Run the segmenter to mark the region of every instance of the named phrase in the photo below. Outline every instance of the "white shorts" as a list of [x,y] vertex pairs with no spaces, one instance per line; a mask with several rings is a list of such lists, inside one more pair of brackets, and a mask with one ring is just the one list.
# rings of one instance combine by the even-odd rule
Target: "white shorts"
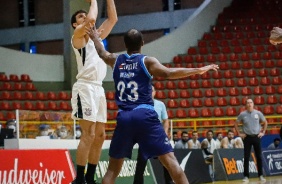
[[81,119],[90,121],[95,122],[99,122],[106,123],[107,121],[107,107],[105,94],[104,89],[101,84],[95,82],[78,80],[73,86],[72,93],[71,103],[72,105],[72,118],[77,120]]

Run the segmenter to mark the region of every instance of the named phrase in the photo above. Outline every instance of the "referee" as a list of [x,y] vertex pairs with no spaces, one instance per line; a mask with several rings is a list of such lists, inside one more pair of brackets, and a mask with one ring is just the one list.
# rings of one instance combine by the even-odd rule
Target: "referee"
[[[263,114],[259,111],[254,109],[254,104],[252,99],[248,99],[246,102],[246,110],[240,113],[235,124],[234,125],[235,129],[240,137],[243,139],[244,145],[244,177],[243,182],[248,182],[249,180],[249,162],[250,154],[252,146],[254,147],[255,154],[257,162],[258,174],[260,181],[266,181],[263,176],[262,167],[261,145],[261,140],[260,138],[265,135],[265,132],[267,128],[267,123],[266,119]],[[239,131],[238,124],[242,122],[242,127],[243,133]],[[261,131],[261,122],[263,124],[263,128]]]

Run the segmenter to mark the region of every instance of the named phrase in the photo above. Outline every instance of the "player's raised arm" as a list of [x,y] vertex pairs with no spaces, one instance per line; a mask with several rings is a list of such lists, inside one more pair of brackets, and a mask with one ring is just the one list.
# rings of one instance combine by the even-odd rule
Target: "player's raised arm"
[[198,68],[168,68],[161,64],[156,58],[152,57],[146,57],[145,59],[145,63],[146,67],[149,71],[151,75],[158,77],[162,77],[166,79],[175,79],[187,77],[191,75],[198,74],[202,74],[210,70],[215,70],[216,72],[218,68],[219,69],[218,65],[213,64]]
[[91,39],[92,39],[96,48],[98,54],[100,58],[104,60],[105,63],[113,68],[113,67],[118,55],[114,53],[111,53],[105,50],[105,49],[101,42],[101,38],[100,37],[101,33],[97,31],[95,26],[94,25],[93,29],[89,28],[87,28],[87,32],[90,38]]

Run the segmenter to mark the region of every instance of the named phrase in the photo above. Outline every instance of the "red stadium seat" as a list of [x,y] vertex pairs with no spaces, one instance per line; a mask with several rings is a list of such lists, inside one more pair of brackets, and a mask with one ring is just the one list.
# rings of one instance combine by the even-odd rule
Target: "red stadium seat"
[[53,111],[54,111],[58,110],[57,103],[54,101],[49,101],[47,105],[47,109]]
[[44,92],[37,91],[35,94],[35,99],[38,100],[42,100],[40,101],[45,100],[46,100],[46,96]]
[[166,97],[166,95],[164,91],[156,91],[155,98],[160,99],[165,99]]
[[230,105],[232,106],[236,106],[240,105],[240,102],[238,97],[230,97],[229,102]]
[[205,92],[205,97],[214,97],[215,95],[215,93],[213,89],[206,89]]
[[248,61],[244,61],[242,67],[244,69],[251,69],[252,68],[252,64]]
[[220,88],[218,89],[217,90],[217,96],[223,97],[221,96],[227,96],[227,93],[225,88]]
[[207,72],[201,75],[201,79],[210,79],[210,74]]
[[228,60],[226,55],[221,53],[221,54],[218,55],[218,60],[221,62],[226,62]]
[[266,69],[263,69],[259,70],[259,75],[260,77],[264,77],[268,76],[268,71]]
[[[244,61],[249,61],[250,59],[249,54],[247,53],[242,53],[241,56],[241,60]],[[244,68],[244,65],[243,66]]]
[[245,78],[239,78],[237,81],[237,86],[242,87],[248,86],[247,85],[247,83]]
[[25,101],[23,105],[23,109],[26,110],[34,110],[35,108],[33,104],[34,103],[32,103],[29,101]]
[[47,93],[47,100],[57,100],[57,97],[55,92],[50,91],[48,92]]
[[176,112],[176,117],[179,118],[186,118],[187,116],[187,114],[185,110],[183,109],[177,109]]
[[165,86],[163,82],[159,81],[158,81],[154,83],[154,86],[156,90],[161,90],[165,89]]
[[276,104],[278,102],[276,96],[272,95],[268,95],[270,96],[267,96],[267,104]]
[[213,113],[215,117],[219,117],[224,116],[224,112],[222,108],[218,107],[216,107],[215,109],[214,107]]
[[187,55],[185,56],[184,57],[184,62],[187,63],[193,63],[194,61],[194,60],[193,56]]
[[188,116],[191,118],[195,118],[199,117],[199,113],[197,109],[193,108],[192,108],[188,110]]
[[256,96],[254,99],[254,104],[257,105],[264,105],[265,104],[264,99],[264,97],[262,96]]
[[266,90],[265,93],[268,94],[275,94],[276,92],[276,90],[274,86],[266,86]]
[[263,64],[262,61],[255,61],[253,65],[255,69],[256,68],[263,68]]
[[229,60],[232,61],[239,61],[239,56],[237,54],[233,53],[231,53],[229,57]]
[[180,90],[180,97],[183,98],[189,98],[190,96],[190,95],[189,91],[185,90]]
[[[228,46],[226,46],[222,48],[222,52],[223,54],[227,54],[231,53],[231,48]],[[225,57],[226,57],[226,56],[225,55]]]
[[228,70],[224,72],[224,78],[233,78],[234,76],[233,77],[233,72],[230,70]]
[[232,96],[238,96],[239,95],[239,91],[238,88],[232,87],[230,88],[229,89],[229,95]]
[[192,96],[195,98],[202,98],[203,97],[202,90],[198,89],[196,89],[192,91]]
[[274,68],[275,66],[275,64],[273,60],[269,60],[265,61],[265,67],[268,68]]
[[239,113],[240,113],[246,110],[246,108],[247,107],[243,106],[239,108]]
[[235,85],[235,81],[232,79],[226,79],[225,82],[225,86],[228,87],[234,87]]
[[174,81],[167,81],[166,84],[166,89],[176,89],[176,85]]
[[256,48],[256,52],[260,53],[264,53],[266,51],[263,45],[257,45]]
[[277,91],[278,94],[282,94],[282,86],[278,86]]
[[[71,98],[67,92],[65,91],[60,91],[57,95],[57,100],[70,100]],[[107,96],[107,93],[106,94]]]
[[236,62],[232,62],[231,65],[231,69],[240,69],[241,67],[239,62],[235,61]]
[[117,110],[118,108],[117,103],[116,105],[115,101],[107,101],[107,109],[112,110]]
[[270,72],[270,75],[273,76],[280,76],[280,70],[277,68],[272,68]]
[[276,113],[278,114],[282,114],[282,105],[278,105],[277,107],[276,105]]
[[247,45],[251,45],[250,40],[248,39],[244,39],[240,42],[242,42],[242,45],[247,46]]
[[277,77],[273,77],[272,80],[272,85],[281,85],[282,84],[282,80],[280,76],[279,77],[275,76]]
[[222,70],[228,70],[229,69],[229,65],[228,62],[223,62],[225,63],[220,63],[219,68]]
[[[196,61],[198,56],[200,57],[198,58],[201,58],[201,55],[204,55],[208,54],[208,50],[207,47],[200,47],[199,49],[199,53],[200,55],[197,55],[196,58]],[[203,59],[199,59],[200,62],[201,60]]]
[[253,77],[249,79],[249,85],[252,86],[258,86],[258,79]]
[[245,46],[244,52],[245,51],[247,53],[253,53],[254,52],[253,47],[249,45],[250,46]]
[[249,69],[247,72],[247,76],[250,77],[256,77],[256,70],[252,69]]
[[251,94],[251,89],[248,87],[243,87],[241,90],[241,95],[246,96],[252,95]]
[[114,120],[113,114],[109,112],[107,112],[107,120]]
[[202,126],[208,126],[212,125],[212,122],[210,121],[203,121],[202,124]]
[[219,88],[223,87],[223,81],[219,79],[215,79],[217,80],[214,80],[213,85],[213,87]]
[[196,81],[190,81],[190,88],[195,89],[195,88],[199,88],[200,86],[198,82]]
[[266,115],[270,115],[274,114],[274,110],[273,106],[269,105],[265,106],[263,109],[263,113]]
[[212,114],[211,110],[207,108],[203,108],[202,110],[201,108],[201,116],[204,117],[211,117],[212,115]]
[[202,107],[203,105],[201,99],[193,99],[192,102],[192,106],[195,107]]
[[212,38],[212,37],[211,33],[204,33],[203,38],[203,40],[211,40]]
[[14,110],[18,109],[22,109],[22,104],[19,102],[12,102],[12,107],[10,108]]
[[238,115],[235,108],[233,107],[227,107],[226,111],[226,115],[229,116],[237,116]]
[[13,86],[13,89],[19,91],[20,90],[24,90],[24,89],[22,85],[20,82],[15,82]]
[[255,61],[260,60],[261,59],[261,55],[258,53],[256,52],[251,54],[251,59]]
[[0,73],[0,81],[8,81],[8,76],[7,78],[6,74],[2,73]]
[[33,100],[34,98],[33,93],[29,91],[25,91],[27,92],[24,92],[23,97],[22,95],[23,100]]
[[267,86],[271,84],[271,82],[269,78],[267,77],[262,77],[261,80],[260,85]]
[[72,109],[70,104],[68,103],[70,102],[65,101],[61,101],[59,104],[59,109],[65,111],[71,111],[71,109]]
[[198,41],[198,47],[207,47],[207,42],[203,40],[199,40],[201,41]]
[[[188,79],[192,80],[198,80],[199,79],[199,75],[192,75],[188,77],[190,78]],[[202,67],[200,66],[195,66],[198,67]],[[198,65],[200,65],[199,63]],[[196,82],[197,82],[198,81],[196,81]]]
[[18,82],[19,80],[18,76],[15,74],[10,74],[9,76],[9,80],[14,82]]
[[235,74],[236,78],[240,78],[244,77],[244,70],[236,70],[236,76]]
[[23,99],[22,96],[21,92],[17,91],[16,91],[14,92],[13,93],[13,99],[16,100],[22,100]]
[[212,77],[215,79],[221,79],[222,77],[222,76],[221,72],[217,71],[212,73]]
[[9,102],[5,101],[1,101],[0,104],[0,110],[5,110],[3,111],[11,110],[11,107]]
[[174,112],[173,110],[169,109],[167,110],[168,118],[171,119],[175,117]]
[[36,110],[38,110],[43,111],[48,109],[45,107],[45,103],[41,101],[37,101],[35,105]]
[[175,56],[173,59],[173,63],[176,63],[174,64],[178,63],[182,63],[182,57],[180,56]]
[[168,93],[168,98],[173,99],[178,98],[178,95],[177,91],[173,90],[169,90]]
[[277,51],[279,52],[275,52],[273,58],[276,59],[282,59],[282,56],[281,51]]
[[188,100],[186,99],[181,99],[179,105],[181,108],[188,108],[190,105]]
[[208,80],[202,80],[201,84],[202,88],[211,88],[212,86],[210,81]]
[[176,100],[172,99],[170,99],[169,101],[168,99],[167,106],[169,108],[178,108],[178,104]]
[[261,95],[264,94],[264,91],[262,87],[260,86],[256,86],[254,89],[253,94],[257,95]]
[[239,46],[240,45],[240,41],[239,43],[238,39],[234,39],[230,41],[231,46]]
[[210,54],[210,55],[207,56],[207,62],[211,63],[215,63],[217,60],[215,55]]
[[30,76],[27,74],[21,74],[20,80],[23,82],[31,82]]
[[242,47],[240,46],[235,46],[233,52],[236,53],[242,53],[243,51]]
[[188,88],[188,84],[187,81],[181,80],[180,80],[177,85],[179,89],[187,89]]
[[36,91],[36,88],[33,83],[29,82],[26,83],[24,88],[27,90],[32,91]]
[[7,112],[6,117],[7,120],[14,119],[16,119],[16,115],[15,112]]
[[10,82],[3,82],[1,88],[0,86],[0,90],[5,90],[6,91],[13,90],[12,86]]
[[204,99],[204,106],[211,107],[213,107],[215,104],[213,99],[211,98],[208,98]]
[[281,66],[282,68],[282,60],[277,60],[276,63],[276,67],[280,68]]
[[225,98],[221,97],[220,97],[218,98],[217,99],[217,105],[220,106],[226,106],[227,104],[227,102]]
[[1,93],[0,100],[11,100],[12,98],[12,97],[11,93],[7,91],[4,91]]
[[0,112],[0,121],[5,121],[6,120],[5,116],[3,112]]
[[190,55],[196,55],[197,53],[197,52],[196,48],[190,47],[187,52],[189,56]]
[[272,58],[272,54],[270,52],[266,52],[262,54],[264,55],[262,56],[264,60],[271,60]]

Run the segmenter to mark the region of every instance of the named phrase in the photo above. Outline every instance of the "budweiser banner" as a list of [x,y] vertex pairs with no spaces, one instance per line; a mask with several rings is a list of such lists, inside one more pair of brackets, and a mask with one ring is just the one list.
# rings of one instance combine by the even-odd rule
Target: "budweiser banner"
[[64,150],[0,150],[0,184],[69,184],[73,179],[75,175],[75,171],[73,165],[69,152],[70,151]]
[[282,149],[278,149],[276,150],[265,150],[262,152],[263,162],[263,166],[267,176],[278,175],[282,175]]

